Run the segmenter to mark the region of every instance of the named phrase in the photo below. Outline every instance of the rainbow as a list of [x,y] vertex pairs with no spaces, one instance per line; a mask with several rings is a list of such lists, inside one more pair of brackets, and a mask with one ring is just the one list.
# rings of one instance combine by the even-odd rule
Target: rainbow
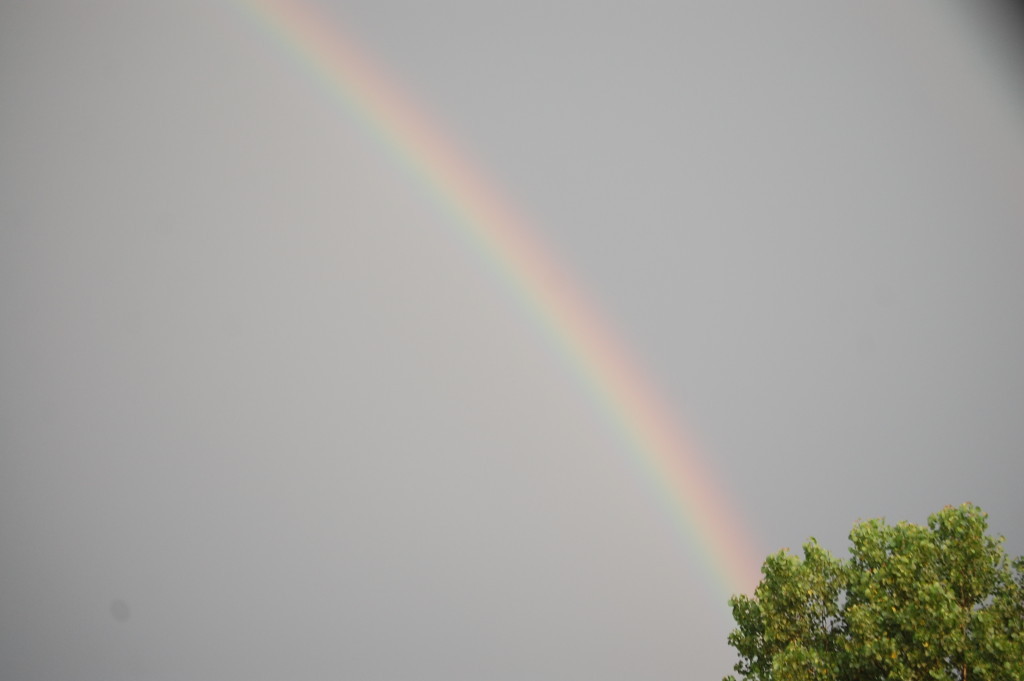
[[505,283],[572,367],[603,414],[613,424],[656,489],[661,503],[703,560],[709,577],[727,595],[738,592],[751,593],[758,580],[758,562],[753,557],[753,544],[709,469],[675,424],[661,399],[608,327],[571,281],[565,266],[555,260],[526,224],[470,164],[420,108],[413,105],[362,51],[330,21],[305,0],[233,0],[236,4],[284,49],[343,107],[356,115],[368,132],[419,180],[451,214],[453,226]]

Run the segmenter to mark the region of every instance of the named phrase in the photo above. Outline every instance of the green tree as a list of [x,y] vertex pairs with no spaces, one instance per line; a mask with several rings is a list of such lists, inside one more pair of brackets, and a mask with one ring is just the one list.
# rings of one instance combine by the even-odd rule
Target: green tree
[[1024,681],[1024,558],[1010,559],[1002,548],[1003,539],[987,535],[987,514],[971,503],[956,507],[947,507],[929,517],[927,527],[904,522],[891,527],[881,520],[861,521],[850,533],[850,559],[843,561],[834,557],[812,538],[804,545],[802,559],[783,550],[767,557],[762,569],[763,577],[752,598],[741,594],[729,599],[737,626],[728,639],[739,655],[735,670],[745,681]]

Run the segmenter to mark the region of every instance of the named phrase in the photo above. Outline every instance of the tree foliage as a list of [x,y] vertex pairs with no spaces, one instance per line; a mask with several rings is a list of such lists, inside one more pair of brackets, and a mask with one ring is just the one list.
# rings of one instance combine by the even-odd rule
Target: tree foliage
[[835,558],[812,538],[804,545],[802,559],[784,550],[769,556],[762,567],[763,578],[752,597],[738,595],[729,600],[737,626],[728,639],[739,655],[735,670],[745,681],[1024,681],[1024,558],[1010,559],[1002,548],[1003,539],[987,535],[987,514],[972,504],[945,508],[929,517],[927,527],[904,522],[891,526],[880,520],[861,522],[850,532],[850,558],[845,561]]

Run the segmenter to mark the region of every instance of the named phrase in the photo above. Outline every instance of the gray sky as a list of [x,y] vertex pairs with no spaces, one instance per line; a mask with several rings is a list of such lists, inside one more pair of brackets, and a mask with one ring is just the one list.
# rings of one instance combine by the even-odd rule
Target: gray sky
[[[0,13],[0,677],[24,679],[717,679],[731,670],[728,609],[700,554],[666,515],[652,486],[565,362],[412,177],[275,42],[228,2],[97,2],[5,2]],[[854,520],[878,516],[919,521],[945,504],[972,501],[987,509],[1012,554],[1024,554],[1024,455],[1024,227],[1024,102],[1003,16],[936,3],[734,6],[718,3],[360,2],[320,3],[484,169],[618,330],[717,473],[762,555],[814,535],[839,554]]]

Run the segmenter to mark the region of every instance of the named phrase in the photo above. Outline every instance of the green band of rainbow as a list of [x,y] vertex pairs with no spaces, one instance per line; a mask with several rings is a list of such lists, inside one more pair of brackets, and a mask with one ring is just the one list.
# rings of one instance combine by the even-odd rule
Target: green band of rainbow
[[422,110],[412,105],[341,31],[302,0],[235,0],[245,13],[256,19],[339,103],[356,115],[373,135],[434,194],[453,216],[452,224],[502,278],[572,366],[600,408],[624,438],[635,459],[651,479],[665,508],[702,558],[711,580],[726,594],[752,591],[758,580],[758,563],[753,557],[754,546],[707,467],[689,445],[656,394],[610,330],[572,284],[564,266],[558,265],[523,222],[445,137],[439,126],[432,124]]

